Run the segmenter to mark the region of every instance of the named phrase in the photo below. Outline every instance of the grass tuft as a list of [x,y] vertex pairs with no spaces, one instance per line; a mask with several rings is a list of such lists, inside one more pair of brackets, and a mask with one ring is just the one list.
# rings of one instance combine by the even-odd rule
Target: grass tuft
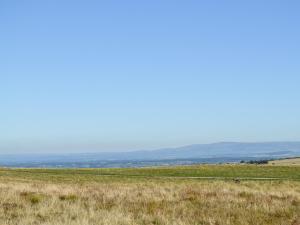
[[72,201],[73,202],[77,200],[78,198],[78,196],[73,194],[68,194],[70,195],[60,195],[59,198],[61,201]]

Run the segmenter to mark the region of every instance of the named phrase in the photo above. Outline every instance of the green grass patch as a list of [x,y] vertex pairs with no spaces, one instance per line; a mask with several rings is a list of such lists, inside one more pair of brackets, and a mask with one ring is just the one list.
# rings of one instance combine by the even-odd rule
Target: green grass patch
[[49,181],[50,182],[68,182],[68,181],[80,183],[91,182],[91,181],[96,182],[111,181],[115,180],[119,181],[123,179],[132,179],[136,182],[136,179],[165,178],[185,178],[230,179],[236,178],[245,179],[268,179],[270,178],[282,180],[300,180],[300,166],[281,166],[259,165],[196,165],[194,166],[157,167],[145,168],[100,169],[0,169],[0,179],[10,178],[17,179]]

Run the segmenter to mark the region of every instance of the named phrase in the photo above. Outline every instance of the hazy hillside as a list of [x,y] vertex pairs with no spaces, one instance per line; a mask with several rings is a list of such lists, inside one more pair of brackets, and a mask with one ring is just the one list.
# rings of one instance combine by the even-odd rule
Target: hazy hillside
[[221,143],[205,144],[197,144],[175,148],[161,149],[149,151],[115,152],[111,153],[107,152],[99,153],[65,154],[58,154],[12,155],[2,155],[0,158],[0,164],[6,166],[23,166],[27,167],[34,166],[46,166],[86,167],[119,167],[153,165],[160,165],[206,163],[229,162],[235,162],[242,159],[263,158],[275,158],[296,156],[300,156],[300,142],[275,142],[253,143],[225,142],[219,142]]

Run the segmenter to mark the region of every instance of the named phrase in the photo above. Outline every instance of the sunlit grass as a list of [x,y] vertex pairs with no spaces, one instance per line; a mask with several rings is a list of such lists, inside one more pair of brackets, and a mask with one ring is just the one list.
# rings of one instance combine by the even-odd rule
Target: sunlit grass
[[[300,219],[300,182],[289,178],[297,178],[300,167],[291,167],[285,171],[280,167],[272,170],[265,166],[196,166],[161,168],[131,169],[98,169],[76,170],[29,170],[0,170],[0,225],[31,225],[35,224],[56,225],[92,225],[96,224],[127,225],[153,224],[170,225],[185,225],[189,224],[218,225],[299,225]],[[272,178],[277,170],[282,180],[241,180],[237,183],[229,177],[252,177],[255,173],[260,177],[267,176],[269,171]],[[220,178],[222,174],[229,179],[206,180],[188,178],[197,175],[205,175],[210,176],[214,174]],[[100,176],[105,173],[118,174],[111,176]],[[240,172],[233,172],[235,168]],[[177,176],[186,178],[177,179]],[[264,168],[268,172],[263,172]]]

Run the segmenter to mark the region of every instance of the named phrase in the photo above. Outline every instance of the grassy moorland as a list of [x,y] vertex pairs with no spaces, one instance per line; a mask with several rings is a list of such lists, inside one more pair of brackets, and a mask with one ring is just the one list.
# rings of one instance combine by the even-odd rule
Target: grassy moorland
[[300,225],[300,166],[282,166],[266,165],[262,166],[250,165],[208,165],[206,166],[190,166],[129,169],[0,169],[0,225],[41,225],[94,225],[98,224],[125,225],[155,224],[176,225],[198,224],[209,225]]

